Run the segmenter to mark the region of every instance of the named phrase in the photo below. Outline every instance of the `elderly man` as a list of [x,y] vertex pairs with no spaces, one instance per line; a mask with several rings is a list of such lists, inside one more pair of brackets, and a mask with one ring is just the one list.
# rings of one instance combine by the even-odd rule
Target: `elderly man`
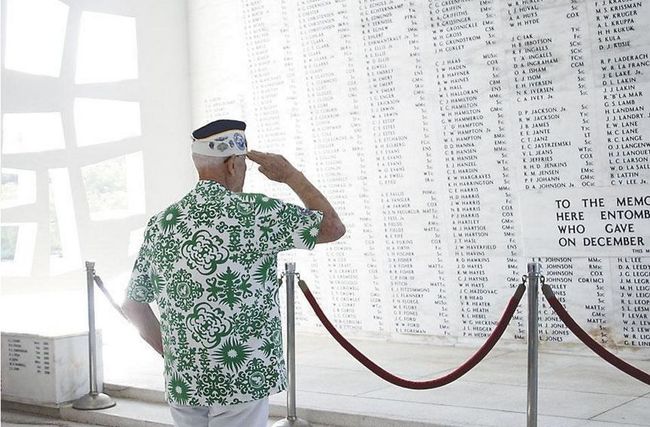
[[[220,426],[265,427],[268,419],[268,396],[285,389],[286,375],[283,355],[277,279],[277,252],[293,249],[312,249],[315,244],[335,241],[345,234],[345,228],[331,204],[307,178],[280,155],[247,150],[244,122],[220,119],[193,132],[192,154],[200,181],[182,199],[150,218],[128,288],[123,310],[149,344],[164,357],[166,394],[176,426]],[[246,156],[259,165],[259,171],[271,180],[287,184],[301,199],[306,209],[260,194],[242,192],[246,171]],[[148,305],[155,301],[160,309],[160,323]]]

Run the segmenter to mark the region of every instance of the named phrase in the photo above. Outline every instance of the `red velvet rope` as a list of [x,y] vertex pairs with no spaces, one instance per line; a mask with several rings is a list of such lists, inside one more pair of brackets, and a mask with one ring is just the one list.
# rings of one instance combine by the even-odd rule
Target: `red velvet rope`
[[395,385],[410,389],[431,389],[443,386],[456,380],[476,366],[491,350],[503,334],[517,307],[525,290],[525,285],[521,283],[511,298],[505,310],[490,336],[474,355],[453,371],[439,378],[423,381],[416,381],[404,379],[396,376],[387,371],[368,358],[341,335],[328,319],[320,307],[304,280],[299,280],[298,284],[315,313],[330,334],[349,354],[379,377]]
[[542,285],[542,291],[548,302],[564,323],[582,342],[603,359],[617,368],[640,381],[650,385],[650,375],[631,365],[611,353],[599,344],[592,338],[579,326],[562,305],[554,294],[552,288],[547,284]]

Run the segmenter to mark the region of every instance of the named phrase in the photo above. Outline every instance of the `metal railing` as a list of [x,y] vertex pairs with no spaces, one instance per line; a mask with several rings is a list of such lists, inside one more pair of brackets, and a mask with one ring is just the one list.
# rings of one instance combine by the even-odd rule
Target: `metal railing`
[[88,333],[89,351],[89,376],[90,388],[89,393],[76,400],[73,404],[73,408],[81,410],[93,410],[110,408],[116,405],[112,398],[106,394],[98,391],[97,376],[97,360],[95,314],[94,287],[95,277],[95,263],[90,261],[85,261],[88,305],[88,325],[89,329]]
[[286,393],[287,401],[287,417],[274,423],[272,427],[284,427],[288,426],[301,427],[310,427],[309,423],[303,419],[298,418],[296,414],[296,385],[295,362],[295,278],[300,275],[295,271],[297,265],[293,262],[285,263],[286,294],[287,332],[287,376],[288,380]]
[[538,287],[541,274],[541,265],[538,263],[528,263],[527,268],[528,271],[527,278],[529,284],[528,291],[528,334],[527,393],[527,427],[537,427],[538,399],[538,362],[539,330],[538,317],[539,291]]
[[[536,262],[527,263],[527,274],[511,299],[495,329],[484,345],[464,364],[444,377],[426,381],[411,381],[400,378],[381,368],[360,352],[340,334],[327,318],[311,293],[305,282],[296,271],[296,263],[290,262],[285,264],[285,271],[282,276],[286,281],[287,343],[286,347],[287,361],[287,417],[275,423],[273,427],[293,426],[298,427],[309,427],[310,423],[296,416],[296,367],[295,344],[295,290],[296,276],[306,298],[327,330],[350,354],[376,374],[387,381],[406,388],[421,389],[440,387],[454,381],[478,364],[500,338],[515,311],[526,288],[525,284],[528,280],[528,332],[527,391],[527,427],[537,427],[538,403],[539,304],[539,287],[541,282],[545,296],[560,318],[578,338],[601,357],[624,372],[645,383],[650,385],[650,375],[632,366],[610,353],[592,339],[576,323],[557,300],[541,274],[541,264]],[[110,397],[97,391],[95,326],[94,317],[94,296],[93,283],[97,284],[117,311],[124,315],[119,307],[114,301],[95,272],[93,262],[86,262],[88,298],[89,344],[90,372],[90,393],[76,401],[73,406],[77,409],[102,409],[116,405]]]

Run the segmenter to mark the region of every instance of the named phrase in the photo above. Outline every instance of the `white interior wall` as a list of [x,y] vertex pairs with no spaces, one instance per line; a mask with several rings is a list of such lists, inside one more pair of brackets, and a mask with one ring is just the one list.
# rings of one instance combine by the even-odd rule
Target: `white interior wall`
[[[3,191],[11,186],[6,182],[17,169],[23,178],[16,195],[5,190],[2,205],[2,227],[17,224],[20,231],[14,259],[2,260],[3,317],[23,316],[39,307],[59,313],[75,305],[64,298],[43,304],[17,303],[8,296],[25,295],[25,301],[50,298],[85,290],[84,260],[95,260],[97,271],[121,298],[147,218],[182,195],[194,181],[194,172],[189,152],[190,110],[186,3],[174,0],[63,1],[53,0],[2,0],[2,43]],[[90,195],[84,174],[108,183],[114,178],[117,191],[99,189]],[[53,256],[50,222],[55,215],[58,223],[63,257]],[[54,125],[39,134],[45,126],[40,118],[30,123],[31,113],[55,113]],[[48,129],[62,129],[63,145],[47,146]],[[41,44],[61,38],[58,49],[39,50]],[[127,50],[136,55],[135,64],[113,66],[120,61],[130,62]],[[32,28],[40,22],[59,22],[59,27]],[[50,67],[38,63],[49,53],[61,58],[48,61]],[[67,265],[56,267],[61,257]],[[119,209],[106,209],[112,203]],[[117,103],[101,104],[107,101],[121,101]]]
[[[297,261],[301,277],[307,280],[333,323],[350,336],[372,336],[407,341],[476,344],[485,341],[532,258],[541,259],[550,282],[575,318],[603,344],[612,348],[649,346],[647,275],[650,247],[564,247],[563,237],[582,244],[585,236],[650,238],[648,221],[620,225],[621,232],[607,232],[600,210],[617,209],[616,198],[648,194],[650,119],[649,38],[650,4],[609,2],[409,1],[318,0],[306,2],[247,0],[198,0],[188,3],[193,118],[200,121],[231,115],[248,121],[249,146],[285,154],[325,193],[347,225],[347,236],[333,244],[320,246],[312,253],[283,254]],[[577,342],[544,302],[540,310],[541,340],[554,348],[568,348]],[[578,218],[583,199],[603,200],[603,206],[586,208],[579,228],[563,232],[564,211],[554,201],[564,198],[573,200],[566,218]],[[246,189],[295,200],[286,187],[268,182],[252,171]],[[524,303],[504,335],[506,339],[523,345],[527,337]],[[302,330],[323,330],[301,297],[297,297],[297,320]],[[648,209],[639,205],[641,217]]]
[[[58,4],[65,17],[60,66],[51,66],[43,76],[24,71],[7,44],[12,0],[3,0],[2,110],[3,116],[3,171],[20,174],[25,185],[8,199],[3,195],[2,223],[22,225],[12,262],[3,262],[3,295],[84,289],[82,261],[94,259],[99,273],[118,289],[124,286],[147,217],[185,192],[194,178],[188,151],[188,129],[221,117],[245,119],[252,147],[287,154],[330,197],[349,227],[345,240],[307,253],[283,254],[295,260],[335,323],[350,334],[390,337],[394,339],[476,343],[484,339],[526,266],[519,198],[538,192],[547,181],[557,186],[562,197],[575,185],[572,196],[597,194],[590,187],[625,194],[648,190],[647,158],[615,148],[605,123],[611,120],[645,141],[649,129],[647,116],[635,122],[607,113],[611,95],[635,98],[635,108],[650,108],[647,104],[648,5],[630,5],[630,26],[613,19],[608,10],[587,2],[555,3],[524,10],[502,1],[446,5],[438,10],[429,2],[398,3],[386,9],[355,1],[300,3],[258,1],[39,1]],[[597,254],[544,260],[566,303],[604,344],[647,347],[647,327],[639,341],[625,330],[630,313],[648,306],[645,276],[633,276],[650,268],[649,258],[645,255],[626,258]],[[137,77],[128,66],[119,81],[95,83],[79,82],[77,63],[82,16],[92,12],[135,19],[137,51]],[[95,174],[119,169],[122,190],[114,211],[95,207],[83,178],[90,166]],[[98,135],[78,125],[79,117],[95,108],[85,98],[117,101]],[[525,150],[518,142],[531,135],[521,121],[539,122],[553,149]],[[542,321],[544,341],[575,343],[545,306]],[[245,188],[297,201],[285,186],[269,183],[252,170]],[[610,62],[635,70],[635,81],[620,82],[603,74],[595,64]],[[50,224],[55,217],[59,225],[63,259],[53,259]],[[522,343],[525,337],[523,313],[519,311],[506,336]],[[297,313],[301,327],[318,330],[318,323],[300,301]],[[50,114],[34,129],[16,114]],[[628,286],[626,268],[642,289],[626,298],[622,286]],[[105,39],[96,42],[107,50],[124,38],[108,31]],[[467,128],[481,134],[476,145],[458,138]],[[553,181],[531,176],[530,165],[546,170]],[[622,163],[636,171],[636,178],[623,180]],[[462,226],[466,214],[476,215],[476,228]],[[610,44],[599,31],[620,34]],[[530,71],[530,79],[518,81],[519,70]],[[478,179],[465,172],[474,161]],[[484,247],[484,254],[471,253],[467,246]],[[60,126],[62,138],[47,139]],[[549,63],[547,68],[535,66],[540,57]],[[56,21],[53,16],[44,16],[43,26]],[[562,111],[556,119],[543,111]],[[105,160],[122,159],[104,169]],[[586,280],[602,275],[606,283]],[[97,200],[112,200],[110,191]],[[544,90],[542,98],[528,94]],[[529,226],[528,235],[541,234]],[[544,201],[555,194],[541,193]]]

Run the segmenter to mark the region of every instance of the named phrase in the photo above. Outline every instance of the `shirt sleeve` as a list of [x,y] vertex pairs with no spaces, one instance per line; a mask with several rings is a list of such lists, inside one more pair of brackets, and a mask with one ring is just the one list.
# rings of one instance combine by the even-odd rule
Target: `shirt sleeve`
[[257,216],[256,225],[260,248],[263,253],[275,253],[292,249],[313,249],[317,240],[323,216],[320,211],[312,210],[261,195],[256,195],[256,212]]
[[145,231],[144,240],[134,265],[131,277],[128,285],[126,294],[127,298],[140,303],[150,303],[154,301],[155,297],[155,284],[153,279],[151,258],[152,256],[152,244],[151,240],[153,219],[149,223]]

